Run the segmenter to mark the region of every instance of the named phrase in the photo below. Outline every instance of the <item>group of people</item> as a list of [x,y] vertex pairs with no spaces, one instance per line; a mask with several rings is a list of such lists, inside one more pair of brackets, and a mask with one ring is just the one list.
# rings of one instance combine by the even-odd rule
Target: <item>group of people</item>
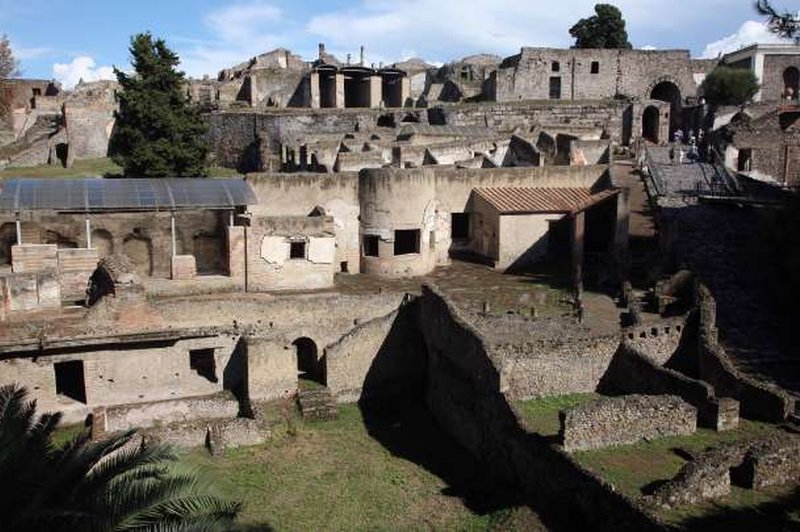
[[673,133],[673,140],[669,154],[671,163],[674,164],[677,157],[678,164],[683,164],[685,158],[692,162],[697,162],[706,160],[708,153],[708,146],[705,132],[701,129],[695,134],[693,128],[685,135],[683,130],[680,128]]

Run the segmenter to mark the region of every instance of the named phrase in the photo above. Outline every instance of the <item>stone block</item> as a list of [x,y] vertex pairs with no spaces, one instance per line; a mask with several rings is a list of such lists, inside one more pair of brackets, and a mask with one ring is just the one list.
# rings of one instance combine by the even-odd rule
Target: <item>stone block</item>
[[13,245],[11,249],[12,259],[12,271],[15,273],[21,273],[38,272],[49,268],[56,269],[58,265],[57,255],[58,249],[56,245],[52,244],[22,244],[20,245]]
[[58,274],[56,269],[49,269],[42,272],[37,275],[38,305],[39,308],[59,308],[61,305],[61,288]]
[[21,274],[7,277],[7,284],[9,307],[10,311],[23,311],[36,309],[39,305],[37,274]]
[[700,425],[719,431],[733,430],[739,427],[739,402],[732,398],[713,398],[699,410]]
[[742,468],[745,487],[753,489],[761,489],[773,486],[778,486],[797,483],[800,479],[800,462],[796,459],[800,451],[800,438],[794,437],[786,437],[784,438],[775,438],[759,442],[748,450]]
[[171,277],[174,280],[189,279],[195,278],[197,274],[195,257],[192,255],[177,255],[172,257],[171,262]]

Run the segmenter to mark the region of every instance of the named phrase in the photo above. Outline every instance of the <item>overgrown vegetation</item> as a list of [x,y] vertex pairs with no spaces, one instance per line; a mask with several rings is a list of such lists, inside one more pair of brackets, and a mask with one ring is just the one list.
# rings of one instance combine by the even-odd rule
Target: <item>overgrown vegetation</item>
[[560,427],[559,412],[599,398],[597,393],[584,393],[582,394],[570,394],[516,402],[517,411],[522,417],[526,430],[545,436],[554,436],[559,433]]
[[177,55],[168,48],[163,39],[155,39],[148,32],[132,37],[130,50],[135,74],[129,74],[115,68],[115,73],[121,88],[118,95],[119,109],[115,114],[116,119],[115,132],[110,141],[109,151],[115,163],[122,167],[126,177],[202,177],[207,175],[207,162],[208,148],[205,136],[207,127],[201,116],[200,108],[189,105],[188,98],[184,91],[185,75],[176,69],[180,61]]
[[615,6],[608,4],[595,4],[595,15],[581,19],[569,30],[570,35],[577,40],[572,48],[596,48],[619,49],[631,49],[633,45],[629,42],[625,21],[620,10]]
[[748,69],[733,68],[724,66],[719,66],[706,76],[701,88],[703,95],[708,103],[715,106],[730,105],[742,106],[749,102],[759,90],[759,83],[754,73]]
[[225,530],[238,513],[241,504],[210,495],[192,472],[179,472],[172,466],[178,457],[170,447],[158,445],[144,446],[136,443],[134,431],[114,435],[102,441],[92,442],[87,430],[79,431],[60,446],[54,442],[61,413],[37,415],[35,401],[27,400],[27,390],[14,386],[3,386],[0,390],[0,511],[3,530],[24,531],[86,531]]

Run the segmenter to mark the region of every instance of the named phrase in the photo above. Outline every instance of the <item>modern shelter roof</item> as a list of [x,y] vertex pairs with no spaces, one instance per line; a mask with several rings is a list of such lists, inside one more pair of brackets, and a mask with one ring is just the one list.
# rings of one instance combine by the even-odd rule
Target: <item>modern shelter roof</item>
[[564,213],[576,213],[593,206],[602,201],[619,193],[616,189],[608,189],[594,193],[587,188],[492,187],[475,188],[474,192],[488,203],[501,214]]
[[18,212],[34,210],[44,210],[80,212],[139,211],[165,211],[195,209],[230,209],[256,203],[256,196],[249,184],[244,179],[162,178],[131,178],[109,179],[88,178],[70,179],[51,179],[11,178],[2,180],[0,192],[0,210]]

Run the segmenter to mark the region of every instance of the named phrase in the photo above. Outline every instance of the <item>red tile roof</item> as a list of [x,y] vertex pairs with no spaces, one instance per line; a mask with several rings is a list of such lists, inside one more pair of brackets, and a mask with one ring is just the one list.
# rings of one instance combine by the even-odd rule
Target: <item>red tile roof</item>
[[485,188],[475,188],[474,192],[497,210],[500,214],[541,213],[575,213],[586,209],[616,194],[620,191],[608,189],[593,194],[589,188],[548,188],[526,187],[487,187]]

